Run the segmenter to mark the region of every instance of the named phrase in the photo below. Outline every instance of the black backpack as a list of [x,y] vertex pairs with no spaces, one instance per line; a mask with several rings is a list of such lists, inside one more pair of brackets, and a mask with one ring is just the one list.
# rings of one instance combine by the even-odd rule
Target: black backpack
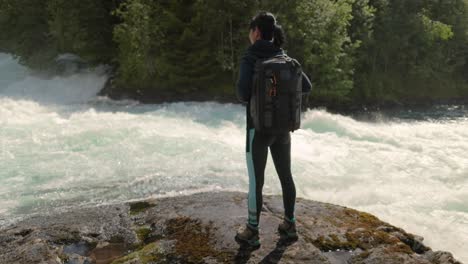
[[302,71],[301,66],[296,60],[285,55],[278,55],[270,58],[257,60],[253,80],[252,93],[250,101],[250,114],[256,131],[267,134],[280,134],[295,130],[300,128],[301,114],[302,86]]

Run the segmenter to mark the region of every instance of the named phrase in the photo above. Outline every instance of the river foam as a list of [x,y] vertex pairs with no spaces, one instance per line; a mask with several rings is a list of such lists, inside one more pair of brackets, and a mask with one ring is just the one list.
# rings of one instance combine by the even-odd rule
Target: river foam
[[[6,223],[15,218],[62,208],[116,202],[149,197],[180,195],[200,191],[227,190],[247,191],[248,182],[245,160],[245,120],[243,107],[239,105],[211,103],[177,103],[153,105],[143,105],[133,101],[114,101],[94,95],[104,86],[106,76],[99,70],[79,73],[68,76],[43,79],[34,76],[8,55],[0,54],[0,223]],[[468,262],[468,121],[465,116],[450,119],[417,121],[393,119],[383,122],[365,122],[319,110],[309,110],[303,117],[303,128],[292,134],[293,170],[298,196],[348,206],[375,214],[381,219],[425,238],[425,242],[434,249],[451,251],[460,260]],[[269,157],[264,193],[281,194],[280,184]]]

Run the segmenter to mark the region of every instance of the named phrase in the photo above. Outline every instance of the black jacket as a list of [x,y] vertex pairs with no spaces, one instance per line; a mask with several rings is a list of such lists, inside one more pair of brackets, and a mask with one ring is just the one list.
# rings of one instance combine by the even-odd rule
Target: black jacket
[[[275,46],[272,41],[262,40],[257,40],[253,45],[249,46],[247,50],[241,59],[240,63],[239,78],[237,82],[237,97],[240,101],[244,103],[248,103],[250,99],[253,81],[254,70],[255,64],[258,59],[262,59],[272,57],[276,55],[285,54],[284,50]],[[303,73],[302,84],[302,89],[303,93],[308,93],[311,91],[312,85],[309,79],[305,73]],[[250,119],[249,111],[249,107],[247,107],[247,127],[249,130],[252,126]]]

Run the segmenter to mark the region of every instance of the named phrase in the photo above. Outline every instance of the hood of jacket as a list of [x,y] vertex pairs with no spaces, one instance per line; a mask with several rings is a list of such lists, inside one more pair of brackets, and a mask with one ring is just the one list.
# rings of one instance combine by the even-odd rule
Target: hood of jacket
[[283,49],[276,46],[271,41],[265,40],[259,39],[261,40],[258,40],[248,48],[248,53],[255,56],[259,58],[268,58],[277,55],[284,54],[284,50]]

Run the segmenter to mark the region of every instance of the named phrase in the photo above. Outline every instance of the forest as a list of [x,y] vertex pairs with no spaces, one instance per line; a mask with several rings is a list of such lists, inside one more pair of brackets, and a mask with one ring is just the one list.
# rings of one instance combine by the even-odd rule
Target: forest
[[309,99],[316,105],[400,105],[468,100],[468,0],[200,0],[0,0],[0,52],[13,54],[21,63],[33,69],[43,70],[49,68],[58,54],[71,53],[78,55],[91,65],[108,64],[113,68],[112,87],[114,93],[134,94],[143,97],[156,97],[160,94],[169,94],[174,98],[189,98],[193,95],[209,100],[213,98],[235,98],[235,86],[240,58],[248,45],[248,26],[251,18],[260,10],[271,11],[285,31],[287,41],[284,47],[288,55],[299,60],[304,70],[311,78],[314,87]]

